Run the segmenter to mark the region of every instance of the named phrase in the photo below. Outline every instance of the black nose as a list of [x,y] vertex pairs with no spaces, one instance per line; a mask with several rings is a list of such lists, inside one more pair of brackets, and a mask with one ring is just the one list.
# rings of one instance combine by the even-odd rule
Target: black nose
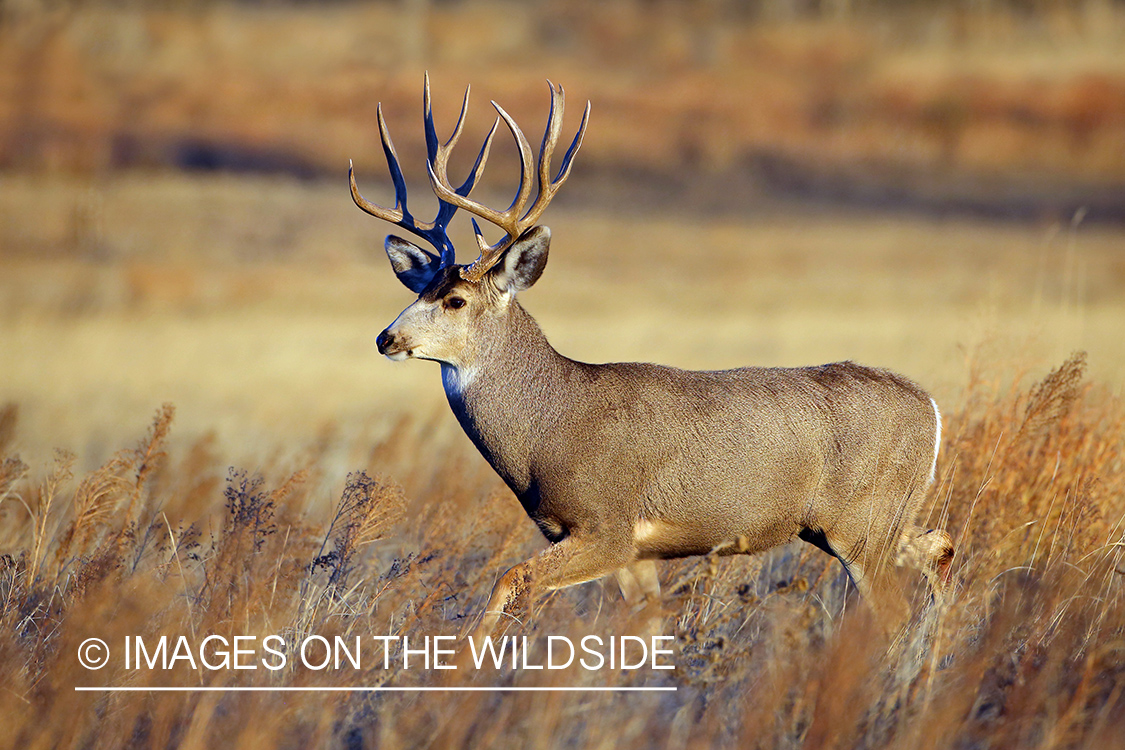
[[392,344],[394,340],[394,336],[388,330],[384,330],[377,338],[376,342],[378,350],[381,354],[386,354],[388,349]]

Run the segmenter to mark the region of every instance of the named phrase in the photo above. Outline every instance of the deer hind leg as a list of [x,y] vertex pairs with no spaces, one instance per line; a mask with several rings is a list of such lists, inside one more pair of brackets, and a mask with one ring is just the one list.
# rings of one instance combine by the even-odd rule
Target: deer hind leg
[[909,620],[911,611],[902,582],[894,563],[893,550],[874,536],[853,540],[846,540],[830,533],[827,537],[827,542],[833,554],[840,560],[863,599],[873,612],[880,627],[889,638],[894,639],[902,632]]
[[472,637],[475,642],[493,633],[502,617],[519,621],[516,615],[526,609],[533,590],[550,591],[601,578],[632,562],[635,553],[631,543],[617,543],[616,538],[583,539],[577,536],[570,536],[531,559],[510,568],[495,585],[484,614]]
[[905,628],[910,616],[910,607],[900,584],[892,569],[873,570],[857,561],[848,562],[844,558],[840,558],[853,582],[866,602],[873,612],[879,625],[886,635],[893,639]]
[[952,573],[951,565],[954,553],[954,547],[950,535],[942,529],[930,529],[922,532],[918,527],[910,527],[904,535],[902,547],[899,552],[899,563],[907,565],[921,571],[926,578],[930,588],[931,595],[935,601],[940,601]]

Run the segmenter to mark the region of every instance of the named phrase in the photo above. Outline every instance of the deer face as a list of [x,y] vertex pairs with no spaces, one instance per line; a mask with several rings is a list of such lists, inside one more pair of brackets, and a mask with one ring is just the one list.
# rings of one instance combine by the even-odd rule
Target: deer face
[[378,350],[392,360],[414,358],[434,360],[456,367],[470,366],[498,323],[507,313],[514,295],[536,282],[546,266],[551,232],[547,227],[535,227],[524,233],[504,254],[500,261],[477,282],[462,277],[462,266],[442,264],[439,257],[407,241],[392,235],[387,238],[385,248],[397,277],[408,288],[419,295],[377,339]]

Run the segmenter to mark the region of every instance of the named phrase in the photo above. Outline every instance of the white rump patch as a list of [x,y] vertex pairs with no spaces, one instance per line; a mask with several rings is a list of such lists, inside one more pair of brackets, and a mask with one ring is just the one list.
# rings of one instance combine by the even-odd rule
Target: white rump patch
[[933,461],[931,471],[930,483],[932,484],[936,478],[936,468],[938,456],[940,448],[942,431],[942,420],[940,412],[935,400],[931,397],[930,399],[934,410],[936,423],[936,429],[934,451]]

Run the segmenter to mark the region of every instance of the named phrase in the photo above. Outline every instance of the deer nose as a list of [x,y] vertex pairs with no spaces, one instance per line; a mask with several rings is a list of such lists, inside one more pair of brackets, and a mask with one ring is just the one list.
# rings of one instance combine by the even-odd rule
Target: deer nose
[[388,348],[394,343],[394,335],[389,332],[389,330],[384,330],[379,335],[376,340],[377,347],[380,354],[387,354]]

